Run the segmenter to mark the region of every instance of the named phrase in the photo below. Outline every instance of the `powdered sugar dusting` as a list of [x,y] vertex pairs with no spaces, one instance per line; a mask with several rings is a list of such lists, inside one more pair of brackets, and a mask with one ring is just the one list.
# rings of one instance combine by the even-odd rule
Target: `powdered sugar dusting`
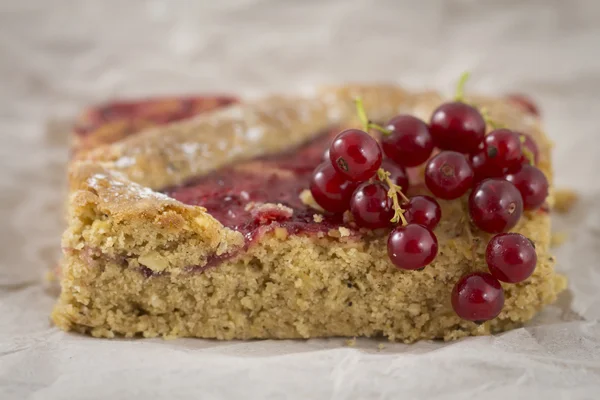
[[95,188],[99,188],[101,186],[100,183],[102,182],[106,182],[107,178],[108,177],[104,174],[95,174],[88,178],[88,183],[91,187]]
[[[110,191],[111,195],[117,198],[130,199],[140,198],[145,199],[152,199],[173,201],[174,200],[164,194],[130,181],[126,184],[118,179],[127,179],[122,175],[113,171],[110,177],[102,173],[98,173],[93,175],[88,178],[87,182],[90,187],[96,190],[101,189],[102,194],[107,189]],[[109,199],[104,196],[102,196],[103,201],[108,201]]]
[[133,189],[138,189],[136,194],[145,199],[152,199],[169,200],[173,200],[166,195],[165,195],[159,192],[154,191],[150,188],[141,186],[136,184],[137,188],[134,187]]
[[132,166],[136,164],[136,159],[133,157],[125,156],[120,158],[114,162],[114,166],[120,169],[127,168]]
[[263,137],[264,133],[264,129],[260,127],[256,126],[257,127],[250,127],[246,132],[246,138],[251,141],[257,141],[261,139]]
[[186,155],[189,156],[193,156],[197,155],[197,154],[202,147],[200,143],[196,142],[195,143],[191,143],[187,142],[189,143],[183,143],[181,144],[181,148]]
[[243,120],[244,118],[244,111],[242,107],[238,105],[234,105],[223,109],[222,110],[217,112],[218,115],[225,118],[237,120]]

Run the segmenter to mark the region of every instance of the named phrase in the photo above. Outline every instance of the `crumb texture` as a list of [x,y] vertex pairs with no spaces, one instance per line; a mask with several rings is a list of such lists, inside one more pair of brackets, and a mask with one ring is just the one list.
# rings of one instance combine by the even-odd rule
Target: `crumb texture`
[[[411,342],[421,339],[454,339],[469,335],[481,335],[513,328],[532,318],[543,306],[552,302],[565,285],[564,279],[553,273],[553,258],[547,254],[549,235],[537,239],[539,263],[533,276],[519,285],[505,285],[506,304],[499,317],[480,326],[460,319],[454,313],[449,302],[450,294],[454,282],[465,273],[486,268],[482,262],[485,245],[483,238],[476,237],[472,246],[464,235],[446,238],[439,244],[442,250],[434,263],[422,271],[397,271],[386,258],[385,238],[377,237],[362,240],[281,236],[273,233],[239,258],[200,273],[158,273],[147,276],[123,262],[104,260],[93,266],[76,255],[67,257],[67,277],[63,282],[63,295],[52,317],[60,327],[103,337],[140,335],[172,337],[185,336],[222,339],[281,338],[299,338],[341,336],[385,336],[392,340]],[[535,222],[527,221],[519,229],[530,236],[547,223],[547,217]],[[456,231],[457,227],[443,221],[437,233]]]

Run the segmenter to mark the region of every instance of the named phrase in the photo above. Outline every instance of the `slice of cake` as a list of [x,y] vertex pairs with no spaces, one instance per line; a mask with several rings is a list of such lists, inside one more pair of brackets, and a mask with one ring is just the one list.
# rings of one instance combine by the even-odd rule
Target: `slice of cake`
[[[371,121],[385,122],[399,114],[411,114],[428,122],[432,113],[444,100],[435,93],[409,93],[395,86],[349,86],[324,88],[308,96],[288,97],[272,96],[255,102],[232,105],[192,118],[118,136],[121,140],[98,146],[92,133],[85,151],[81,151],[70,166],[69,226],[63,237],[62,292],[52,316],[58,327],[98,336],[191,337],[226,339],[330,337],[334,336],[386,336],[392,340],[449,339],[506,330],[528,321],[565,287],[565,279],[553,272],[554,258],[549,254],[551,193],[537,209],[526,210],[511,231],[521,233],[535,244],[536,261],[532,275],[517,283],[497,284],[504,299],[498,316],[486,322],[464,315],[461,319],[453,308],[452,293],[458,281],[474,272],[488,272],[485,250],[493,235],[480,230],[469,214],[468,193],[451,200],[438,199],[442,217],[432,230],[437,244],[433,260],[421,270],[402,269],[404,257],[391,258],[387,239],[394,226],[368,228],[350,212],[333,212],[309,190],[316,170],[332,140],[344,128],[360,128],[365,119],[356,114],[354,99],[361,97]],[[477,105],[485,108],[488,120],[525,134],[537,146],[535,165],[551,180],[548,140],[541,131],[538,119],[510,101],[502,99],[474,99]],[[423,167],[409,167],[410,187],[402,196],[432,195],[423,178]],[[488,303],[491,291],[472,294]]]

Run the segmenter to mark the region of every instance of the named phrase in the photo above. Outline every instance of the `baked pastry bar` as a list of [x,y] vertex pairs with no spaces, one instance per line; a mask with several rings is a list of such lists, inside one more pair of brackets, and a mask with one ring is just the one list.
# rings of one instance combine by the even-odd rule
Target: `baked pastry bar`
[[[199,116],[146,130],[113,143],[80,152],[70,165],[69,226],[63,237],[62,293],[51,317],[60,328],[98,336],[195,337],[223,339],[300,338],[342,336],[385,336],[392,340],[411,342],[421,339],[449,339],[508,330],[530,319],[565,288],[565,279],[553,272],[554,258],[549,254],[550,222],[548,207],[525,213],[513,231],[520,232],[535,242],[539,262],[533,275],[523,283],[504,286],[506,302],[500,316],[480,325],[458,318],[450,306],[450,293],[455,282],[466,273],[485,269],[484,250],[490,235],[473,228],[465,211],[465,198],[440,202],[443,218],[435,230],[440,249],[434,262],[421,271],[402,271],[394,267],[387,257],[385,232],[360,230],[343,218],[317,211],[303,195],[310,176],[332,136],[346,126],[358,126],[352,99],[361,96],[372,120],[384,121],[399,113],[410,113],[426,120],[443,100],[437,93],[410,93],[394,86],[346,86],[323,88],[302,96],[272,96],[256,101],[233,105]],[[551,180],[549,145],[537,118],[505,99],[469,99],[486,108],[494,120],[531,135],[540,147],[539,166]],[[428,192],[418,181],[423,171],[414,169],[411,193]]]

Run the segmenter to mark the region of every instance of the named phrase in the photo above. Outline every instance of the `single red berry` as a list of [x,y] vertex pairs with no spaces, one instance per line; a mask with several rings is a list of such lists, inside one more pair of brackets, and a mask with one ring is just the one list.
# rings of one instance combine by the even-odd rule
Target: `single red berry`
[[436,236],[430,229],[418,224],[409,224],[405,226],[398,226],[389,234],[387,246],[389,258],[396,267],[407,270],[416,270],[421,269],[432,262],[437,254],[438,248],[438,244]]
[[537,165],[539,160],[539,149],[536,143],[530,135],[522,133],[518,133],[522,139],[523,155],[521,162],[523,164],[530,164],[530,161],[525,153],[525,149],[529,151],[533,157],[534,165]]
[[510,102],[514,103],[527,112],[533,115],[538,116],[540,115],[539,109],[533,100],[529,97],[523,94],[511,94],[506,97]]
[[482,181],[473,189],[469,197],[468,205],[470,217],[475,225],[480,229],[486,232],[493,233],[499,233],[507,231],[513,228],[517,223],[523,212],[523,200],[519,191],[513,184],[503,179],[495,178]]
[[394,212],[392,199],[388,195],[388,187],[380,182],[363,182],[354,192],[350,202],[350,211],[352,212],[354,219],[358,226],[373,229],[382,228],[390,226],[390,220],[394,217]]
[[537,260],[536,250],[531,240],[520,234],[516,233],[502,233],[493,237],[488,244],[486,250],[486,259],[490,273],[497,279],[504,282],[513,283],[522,282],[531,276],[536,266]]
[[310,187],[311,192],[314,199],[323,209],[330,212],[341,213],[348,210],[351,196],[356,187],[356,183],[348,181],[337,173],[329,161],[323,161],[315,170],[312,176]]
[[471,188],[474,176],[473,170],[470,164],[464,155],[460,153],[452,151],[442,151],[431,159],[427,164],[425,171],[425,182],[428,189],[437,197],[448,200],[458,198],[464,194]]
[[424,122],[417,118],[409,115],[400,115],[390,120],[387,125],[387,129],[392,130],[391,134],[386,134],[382,135],[381,142],[382,148],[387,157],[393,160],[396,164],[407,167],[411,167],[421,165],[429,158],[434,147],[433,139],[428,127]]
[[463,153],[472,153],[477,151],[479,145],[484,138],[486,130],[486,124],[480,112],[474,107],[462,102],[450,102],[441,105],[433,112],[430,122],[430,131],[437,147],[446,150],[452,150]]
[[498,280],[488,273],[480,272],[476,272],[464,276],[457,282],[453,289],[451,299],[453,309],[460,318],[478,323],[493,319],[499,315],[504,305],[504,292]]
[[522,145],[519,134],[513,131],[506,129],[497,129],[486,135],[484,142],[484,151],[486,154],[488,163],[496,168],[504,169],[505,168],[512,168],[521,164],[523,155],[522,149]]
[[405,193],[407,192],[410,186],[409,179],[407,172],[405,168],[398,165],[388,159],[384,159],[381,164],[381,168],[390,173],[390,178],[393,183],[401,187],[401,190]]
[[505,177],[506,180],[514,184],[521,194],[523,200],[524,208],[527,210],[533,210],[539,208],[547,198],[549,189],[549,183],[544,173],[536,167],[528,164],[523,164],[520,169],[515,172],[507,174]]
[[504,173],[503,169],[498,167],[493,164],[488,162],[486,153],[483,150],[470,156],[470,160],[474,173],[474,178],[473,182],[476,184],[487,178],[501,177]]
[[432,230],[436,227],[442,217],[441,208],[436,200],[430,196],[420,195],[412,197],[408,203],[404,207],[405,211],[404,215],[408,223],[414,223],[422,225],[431,230]]
[[332,143],[330,149],[330,160],[336,170],[340,175],[348,180],[359,182],[365,181],[374,176],[377,171],[380,167],[382,159],[382,153],[377,141],[365,132],[357,129],[349,129],[338,134]]

